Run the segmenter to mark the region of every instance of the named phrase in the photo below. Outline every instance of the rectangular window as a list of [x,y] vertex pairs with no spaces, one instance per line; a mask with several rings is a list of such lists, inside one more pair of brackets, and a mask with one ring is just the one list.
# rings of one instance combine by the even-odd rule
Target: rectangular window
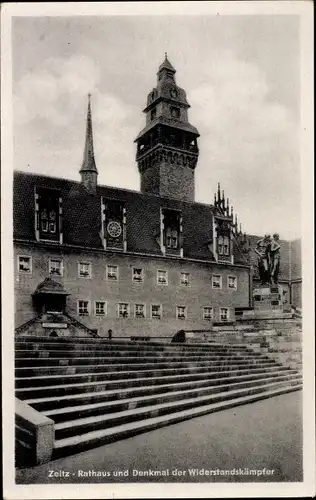
[[107,268],[107,279],[111,281],[118,281],[118,266],[110,265],[108,265]]
[[221,289],[222,287],[222,279],[221,275],[212,275],[212,288]]
[[79,262],[78,265],[78,276],[82,278],[91,278],[92,265],[88,262]]
[[36,229],[39,233],[41,239],[57,241],[59,240],[61,210],[62,208],[60,194],[58,190],[46,188],[36,188]]
[[168,276],[167,271],[159,270],[157,272],[157,284],[164,285],[168,285]]
[[188,286],[190,282],[190,274],[186,272],[181,272],[180,275],[180,284],[186,286]]
[[237,288],[237,278],[234,276],[228,276],[228,288],[231,289],[236,290]]
[[86,300],[78,300],[77,304],[78,314],[80,316],[88,316],[90,313],[90,301]]
[[135,304],[134,311],[135,318],[145,318],[145,305],[143,304]]
[[118,317],[121,318],[125,318],[129,317],[129,304],[127,303],[119,303],[118,306]]
[[106,314],[106,302],[104,301],[95,301],[95,315],[98,316],[105,316]]
[[228,237],[229,236],[224,236],[224,255],[229,255],[230,253],[230,241]]
[[213,319],[213,308],[208,306],[207,306],[203,308],[203,319],[205,320],[209,320],[209,321]]
[[186,306],[177,306],[176,309],[176,318],[179,319],[186,319],[186,316],[187,310]]
[[229,309],[227,308],[220,308],[220,320],[223,321],[227,321],[229,318]]
[[132,273],[132,280],[133,282],[142,283],[144,280],[144,276],[143,269],[141,268],[133,268]]
[[219,236],[218,239],[218,245],[217,250],[219,255],[223,255],[224,251],[224,248],[223,241],[224,243],[223,236]]
[[152,319],[161,319],[162,317],[162,306],[157,304],[152,304],[151,307],[151,315]]
[[182,219],[181,216],[181,212],[177,211],[178,210],[162,209],[163,223],[163,243],[167,252],[175,255],[179,255],[181,248],[181,223]]
[[27,256],[18,256],[18,272],[20,273],[27,274],[31,274],[32,272],[32,261],[31,257]]
[[59,276],[63,276],[63,261],[59,259],[49,259],[49,273],[50,275]]

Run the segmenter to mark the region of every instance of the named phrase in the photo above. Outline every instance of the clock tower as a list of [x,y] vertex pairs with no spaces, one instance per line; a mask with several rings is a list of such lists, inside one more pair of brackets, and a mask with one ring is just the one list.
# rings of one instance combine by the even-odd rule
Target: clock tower
[[157,86],[148,94],[146,107],[143,111],[146,115],[146,126],[138,135],[135,141],[137,145],[136,159],[141,178],[141,192],[150,193],[165,197],[194,202],[194,173],[198,158],[198,152],[197,138],[199,134],[197,129],[188,122],[188,111],[189,105],[186,98],[186,92],[175,83],[175,70],[165,54],[165,59],[159,68],[157,75]]

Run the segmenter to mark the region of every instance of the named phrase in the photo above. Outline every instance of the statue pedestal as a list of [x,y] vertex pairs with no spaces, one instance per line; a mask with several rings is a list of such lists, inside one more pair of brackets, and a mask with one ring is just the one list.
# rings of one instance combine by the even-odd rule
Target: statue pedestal
[[267,317],[275,317],[284,313],[284,296],[283,289],[281,285],[264,285],[253,290],[254,306],[254,310],[255,316],[259,316],[263,315]]

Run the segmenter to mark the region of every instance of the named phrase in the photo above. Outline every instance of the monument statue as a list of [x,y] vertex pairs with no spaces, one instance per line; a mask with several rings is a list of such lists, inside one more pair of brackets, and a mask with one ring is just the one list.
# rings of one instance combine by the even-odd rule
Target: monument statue
[[278,277],[280,266],[280,253],[279,234],[275,233],[271,242],[270,249],[270,276],[271,284],[273,285],[277,285],[278,283]]
[[270,251],[271,239],[270,235],[266,234],[263,238],[258,241],[256,247],[255,251],[258,256],[258,268],[261,285],[270,284]]
[[278,283],[278,277],[280,266],[280,251],[279,236],[276,232],[272,237],[267,234],[261,239],[257,243],[255,251],[258,256],[258,268],[261,285],[269,285],[276,286]]

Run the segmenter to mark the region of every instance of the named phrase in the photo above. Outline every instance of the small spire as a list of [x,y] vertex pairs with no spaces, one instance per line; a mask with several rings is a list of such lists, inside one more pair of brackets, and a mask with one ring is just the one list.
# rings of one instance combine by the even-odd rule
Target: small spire
[[86,172],[93,172],[98,173],[95,162],[94,154],[93,137],[92,125],[91,106],[91,95],[89,92],[88,97],[88,105],[87,116],[86,129],[85,144],[83,160],[82,166],[79,173]]
[[218,189],[217,193],[218,197],[217,195],[218,201],[219,203],[221,199],[220,188],[220,184],[218,181]]

